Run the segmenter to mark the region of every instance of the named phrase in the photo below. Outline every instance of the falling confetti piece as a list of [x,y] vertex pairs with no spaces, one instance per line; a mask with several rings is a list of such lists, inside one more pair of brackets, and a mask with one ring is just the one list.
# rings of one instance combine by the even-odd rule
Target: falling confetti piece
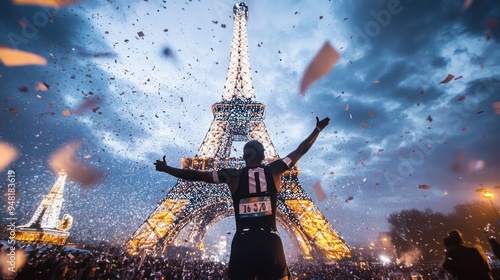
[[6,167],[18,157],[18,152],[16,148],[8,143],[4,142],[0,142],[0,171],[2,171]]
[[422,89],[420,92],[420,94],[424,94],[424,90]]
[[312,187],[314,192],[316,193],[318,200],[319,201],[323,201],[326,197],[326,195],[323,190],[319,182],[315,182]]
[[345,106],[345,111],[349,110],[349,105],[347,102]]
[[226,24],[221,24],[222,29],[223,28],[226,28]]
[[459,76],[459,77],[454,78],[454,80],[458,80],[463,78],[463,76]]
[[376,114],[375,113],[374,111],[370,111],[369,114],[370,117],[372,117]]
[[463,95],[459,96],[459,97],[457,101],[460,101],[465,100],[466,97]]
[[137,33],[139,37],[144,37],[145,36],[143,32],[144,31],[141,31]]
[[476,172],[481,170],[485,167],[485,163],[484,160],[481,160],[473,159],[469,161],[469,171],[472,172]]
[[68,109],[63,111],[62,112],[63,116],[70,116],[71,115],[71,111]]
[[39,82],[36,87],[37,92],[38,91],[42,91],[44,92],[46,91],[50,88],[49,85],[43,82]]
[[352,195],[351,197],[350,195],[345,201],[347,203],[351,203],[349,202],[353,200],[353,199]]
[[418,185],[419,190],[420,189],[429,190],[431,189],[431,186],[426,184],[421,184],[423,185]]
[[62,170],[64,170],[68,175],[68,179],[85,187],[92,186],[103,180],[103,174],[97,169],[89,165],[79,162],[75,157],[78,150],[82,145],[82,141],[72,141],[65,144],[52,154],[49,161],[52,171],[56,174]]
[[[16,272],[24,266],[26,262],[27,257],[26,256],[26,251],[23,249],[16,249],[15,252],[10,250],[7,254],[7,250],[3,250],[0,254],[0,263],[5,264],[1,266],[1,272],[4,279],[12,279],[16,276]],[[13,263],[12,267],[9,263]],[[14,254],[10,255],[11,251]],[[14,246],[9,248],[16,248]],[[9,243],[11,240],[9,238]],[[12,262],[12,258],[14,261]]]
[[434,121],[433,120],[433,118],[429,115],[426,120],[430,122]]
[[367,121],[363,121],[361,125],[362,128],[365,128],[367,126],[368,122]]
[[454,75],[450,74],[448,74],[446,78],[438,84],[442,84],[450,82],[454,77]]
[[325,75],[329,72],[339,59],[340,58],[339,54],[327,41],[312,61],[308,67],[303,77],[300,87],[300,94],[304,95],[306,90],[311,84]]
[[[77,115],[81,115],[83,113],[88,109],[94,107],[102,102],[102,101],[100,98],[96,97],[92,97],[87,99],[75,110],[75,112]],[[92,110],[95,112],[93,108]],[[98,106],[97,108],[99,108]]]
[[31,53],[13,49],[7,48],[0,45],[0,60],[5,66],[10,67],[14,66],[33,65],[46,65],[48,60],[38,55]]
[[463,172],[465,168],[464,169],[465,151],[464,149],[460,149],[456,154],[454,159],[454,163],[452,165],[452,170],[456,172]]
[[492,19],[488,20],[488,21],[485,27],[487,29],[492,29],[496,28],[496,27],[498,24],[498,20],[496,19]]
[[375,85],[376,84],[379,84],[381,82],[378,80],[374,80]]
[[42,6],[55,7],[55,8],[60,7],[64,7],[78,2],[81,0],[13,0],[13,3],[19,5],[38,5]]
[[21,86],[23,87],[19,87],[18,90],[21,92],[25,92],[25,93],[29,91],[29,89],[25,86]]
[[474,0],[465,0],[464,4],[463,9],[467,9],[472,5],[473,1]]
[[486,192],[488,191],[484,188],[479,188],[475,190],[477,191],[475,192],[482,193]]
[[13,115],[18,116],[19,114],[19,112],[17,108],[9,108],[9,110]]
[[493,102],[493,107],[496,114],[500,114],[500,102],[495,102],[494,104]]

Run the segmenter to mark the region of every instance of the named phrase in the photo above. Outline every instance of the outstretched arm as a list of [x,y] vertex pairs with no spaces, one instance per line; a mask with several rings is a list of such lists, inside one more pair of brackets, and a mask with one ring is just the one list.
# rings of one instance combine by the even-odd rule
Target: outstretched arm
[[312,133],[293,151],[289,154],[286,156],[292,160],[292,164],[290,166],[296,164],[299,159],[310,149],[316,140],[320,132],[328,125],[330,120],[328,117],[321,120],[320,121],[318,117],[316,117],[316,126]]
[[213,172],[201,171],[186,169],[181,169],[169,166],[166,162],[165,159],[166,156],[164,156],[162,161],[158,160],[154,163],[156,170],[167,173],[178,178],[193,181],[201,181],[209,183],[214,183]]

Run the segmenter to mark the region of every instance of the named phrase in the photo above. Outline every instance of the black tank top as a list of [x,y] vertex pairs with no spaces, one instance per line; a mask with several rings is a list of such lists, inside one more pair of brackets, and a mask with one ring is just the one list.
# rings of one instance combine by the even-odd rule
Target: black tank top
[[276,218],[277,196],[277,191],[269,165],[250,168],[246,167],[241,170],[239,182],[237,190],[232,196],[235,214],[237,231],[243,231],[244,229],[257,230],[263,229],[266,230],[276,230]]

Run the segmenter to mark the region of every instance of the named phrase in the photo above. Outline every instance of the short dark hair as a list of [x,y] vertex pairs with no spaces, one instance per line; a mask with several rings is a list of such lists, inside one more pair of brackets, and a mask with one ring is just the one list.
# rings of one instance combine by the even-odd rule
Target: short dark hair
[[265,159],[264,152],[265,150],[263,144],[256,140],[252,140],[248,142],[247,142],[244,147],[243,159],[246,161],[261,161]]

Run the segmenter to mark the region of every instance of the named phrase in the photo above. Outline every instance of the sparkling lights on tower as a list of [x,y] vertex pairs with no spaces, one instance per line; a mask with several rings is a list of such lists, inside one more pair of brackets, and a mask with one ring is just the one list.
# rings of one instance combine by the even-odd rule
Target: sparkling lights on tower
[[73,217],[66,213],[60,221],[59,218],[63,202],[64,201],[63,196],[65,182],[67,175],[64,171],[60,171],[57,179],[50,191],[47,195],[43,196],[42,201],[32,217],[27,224],[17,227],[16,230],[15,240],[23,242],[40,242],[61,245],[65,244],[69,234],[68,230],[72,227]]
[[[248,7],[246,3],[236,3],[233,8],[234,18],[234,26],[229,65],[222,100],[212,106],[214,119],[195,157],[182,159],[181,168],[209,171],[225,168],[239,168],[245,166],[242,157],[230,157],[234,142],[244,142],[254,139],[264,144],[266,161],[271,162],[279,158],[269,136],[264,121],[266,108],[263,104],[256,102],[251,75],[246,29],[246,21],[248,17]],[[176,184],[154,211],[139,227],[127,242],[126,246],[131,254],[146,252],[164,253],[169,247],[178,245],[180,231],[189,230],[188,238],[183,238],[182,246],[190,245],[195,248],[203,249],[203,235],[213,226],[224,218],[232,216],[234,212],[229,189],[226,184],[210,184],[179,179]],[[330,261],[350,256],[350,250],[305,192],[298,181],[299,169],[295,166],[283,175],[281,189],[278,199],[277,221],[279,226],[287,231],[303,258]]]

